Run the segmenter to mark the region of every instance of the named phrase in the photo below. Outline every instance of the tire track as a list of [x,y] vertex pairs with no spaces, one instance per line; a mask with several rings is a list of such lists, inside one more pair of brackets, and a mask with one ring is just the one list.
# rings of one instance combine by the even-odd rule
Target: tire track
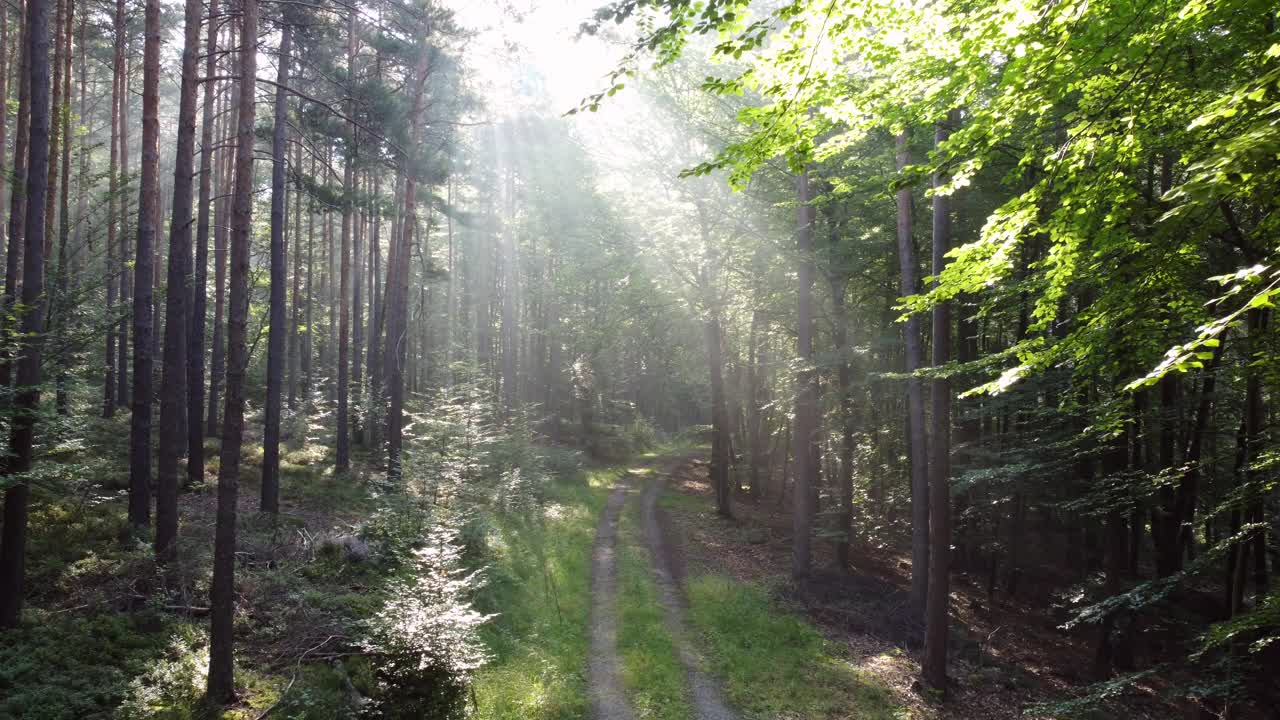
[[678,581],[674,575],[670,540],[664,534],[657,501],[671,473],[688,459],[683,459],[667,466],[661,474],[647,482],[642,501],[643,526],[659,591],[659,600],[664,610],[667,627],[686,671],[697,720],[740,720],[740,716],[729,708],[724,699],[719,683],[703,671],[704,662],[689,639],[684,618],[685,604]]
[[592,553],[591,655],[588,661],[589,691],[595,720],[634,720],[635,716],[622,690],[619,669],[621,664],[617,649],[617,578],[616,555],[619,516],[632,489],[633,476],[628,472],[617,481],[608,499],[600,520]]

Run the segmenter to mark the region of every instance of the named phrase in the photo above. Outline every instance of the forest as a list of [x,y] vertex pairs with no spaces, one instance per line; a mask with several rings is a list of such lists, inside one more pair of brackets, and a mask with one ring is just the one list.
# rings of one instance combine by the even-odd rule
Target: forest
[[1270,0],[5,0],[0,5],[0,223],[5,264],[0,327],[0,720],[158,719],[857,720],[1052,718],[1280,720],[1280,334],[1272,321],[1280,285],[1280,6]]

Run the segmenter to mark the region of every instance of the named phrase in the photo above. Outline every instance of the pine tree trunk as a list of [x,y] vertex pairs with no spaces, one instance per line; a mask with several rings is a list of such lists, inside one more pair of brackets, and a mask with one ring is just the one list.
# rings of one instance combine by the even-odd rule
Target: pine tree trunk
[[[364,275],[365,261],[364,241],[366,218],[365,210],[359,210],[355,216],[355,222],[353,230],[353,256],[351,278],[352,289],[351,296],[351,318],[352,352],[349,360],[350,372],[351,404],[353,408],[351,433],[355,441],[361,441],[361,426],[359,421],[363,414],[362,370],[363,364],[364,332],[362,304],[362,279]],[[364,174],[356,173],[356,189],[363,194],[365,179]]]
[[62,131],[61,115],[62,105],[62,81],[63,60],[65,53],[63,41],[63,28],[68,0],[56,0],[55,22],[51,30],[53,34],[52,86],[50,138],[50,151],[47,159],[48,169],[48,186],[44,206],[46,233],[43,251],[46,262],[53,256],[56,221],[57,202],[59,181],[58,172],[58,164]]
[[[45,217],[37,210],[43,207],[48,189],[48,158],[50,151],[49,9],[47,0],[28,0],[24,51],[29,61],[26,76],[30,86],[30,110],[27,173],[24,191],[30,208],[38,211],[23,213],[25,250],[23,262],[22,301],[29,310],[22,315],[21,330],[25,339],[20,349],[15,410],[10,430],[9,457],[3,466],[7,475],[20,475],[31,470],[34,453],[34,429],[39,409],[41,373],[40,343],[45,311],[43,253],[46,232]],[[0,628],[16,627],[19,623],[23,601],[29,485],[23,480],[7,488],[4,494],[3,527],[0,531]]]
[[118,156],[120,131],[119,112],[122,90],[123,27],[117,23],[115,37],[116,49],[113,60],[111,112],[111,128],[108,171],[108,182],[105,277],[106,291],[106,316],[108,320],[105,343],[105,366],[102,417],[113,418],[116,410],[117,376],[117,323],[110,321],[118,312],[116,307],[117,289],[121,280],[117,270],[116,253],[123,253],[123,249],[117,249],[119,213],[120,173]]
[[[6,104],[0,116],[0,199],[4,197],[5,190],[8,180],[6,163],[7,159],[5,150],[8,146],[7,128],[9,93],[8,81],[10,70],[8,59],[10,50],[8,21],[9,11],[7,6],[0,8],[0,101]],[[5,226],[4,205],[0,200],[0,228]]]
[[190,443],[186,425],[189,417],[187,413],[190,341],[188,333],[192,317],[191,303],[192,189],[196,128],[197,78],[201,40],[202,0],[188,0],[185,4],[184,37],[169,243],[160,417],[160,432],[158,453],[156,553],[161,560],[173,557],[178,525],[177,509],[178,461]]
[[[4,317],[7,325],[18,296],[24,266],[26,217],[28,204],[26,190],[28,171],[31,103],[30,98],[30,40],[25,24],[21,36],[21,52],[18,111],[14,137],[15,148],[6,258],[6,269],[4,295]],[[0,392],[7,392],[12,385],[13,359],[6,342],[0,349]]]
[[159,190],[158,176],[159,154],[158,92],[159,76],[160,0],[147,0],[145,8],[142,150],[133,300],[133,377],[130,446],[130,521],[137,529],[145,529],[149,523],[150,504],[153,371],[153,263]]
[[[117,278],[120,286],[119,299],[122,310],[131,306],[131,284],[128,277],[130,228],[127,224],[129,210],[128,199],[129,155],[128,151],[129,129],[128,114],[130,94],[130,62],[127,38],[124,34],[125,20],[125,0],[117,0],[116,20],[119,36],[118,47],[121,57],[117,60],[121,68],[120,102],[119,111],[120,173],[123,180],[119,195],[121,228],[119,234],[119,251],[117,255]],[[131,312],[122,312],[117,333],[117,391],[116,404],[123,407],[130,404],[129,334],[131,323]]]
[[269,329],[267,363],[267,377],[262,476],[260,490],[260,512],[277,514],[279,507],[279,470],[285,336],[287,332],[285,314],[285,292],[287,265],[285,250],[285,225],[287,217],[285,202],[286,182],[286,161],[287,93],[289,65],[291,61],[293,26],[286,20],[283,25],[279,50],[277,84],[275,89],[270,212],[270,268]]
[[[219,435],[219,411],[221,386],[225,380],[225,331],[227,267],[227,239],[229,232],[228,213],[233,184],[234,149],[225,149],[217,166],[217,192],[220,198],[214,206],[214,310],[207,406],[206,435],[212,437]],[[238,122],[240,93],[232,93],[230,118],[227,137],[223,139],[223,145],[232,145],[237,138],[231,122]],[[237,48],[235,29],[232,23],[228,47]]]
[[[922,381],[913,375],[922,365],[921,335],[918,316],[910,315],[906,321],[904,331],[905,371],[912,376],[907,380],[912,519],[912,569],[910,595],[914,608],[923,615],[926,604],[929,573],[929,512],[928,475]],[[916,293],[917,264],[912,231],[912,208],[911,187],[904,186],[897,191],[897,239],[900,268],[900,292],[903,297]],[[904,130],[896,138],[898,170],[902,170],[909,162],[909,133]]]
[[59,416],[68,416],[70,412],[70,400],[67,387],[70,361],[68,343],[70,336],[66,318],[69,314],[67,304],[67,295],[70,285],[69,244],[71,221],[69,202],[70,178],[72,47],[74,20],[74,1],[67,0],[63,30],[63,42],[61,102],[52,119],[60,128],[59,132],[63,139],[61,146],[61,180],[58,205],[58,255],[54,290],[50,304],[49,317],[58,316],[56,321],[49,319],[48,324],[65,338],[56,351],[55,408]]
[[[210,701],[224,705],[234,696],[234,674],[233,635],[235,598],[234,585],[238,485],[244,424],[244,384],[248,358],[246,332],[249,303],[249,244],[252,218],[255,85],[257,52],[240,52],[235,157],[235,187],[231,211],[232,219],[230,257],[230,303],[227,328],[227,360],[226,389],[219,471],[213,574],[210,593],[211,605],[210,649],[207,694]],[[241,0],[241,37],[248,51],[256,45],[258,34],[258,0]]]
[[[188,483],[194,486],[203,481],[205,465],[204,440],[205,365],[204,357],[207,307],[207,280],[213,177],[213,151],[215,115],[215,82],[205,81],[203,91],[198,211],[192,292],[191,321],[187,360],[188,365],[187,388],[188,395],[187,408]],[[217,23],[210,21],[206,39],[205,76],[210,77],[216,76],[217,38]],[[211,18],[219,14],[218,0],[210,0],[209,14]]]
[[[387,473],[390,480],[398,480],[401,476],[402,420],[404,393],[404,336],[407,329],[409,264],[417,205],[417,171],[411,167],[405,172],[404,213],[399,235],[393,242],[395,247],[388,264],[386,338],[386,344],[383,356],[388,397],[387,434]],[[425,47],[420,47],[413,78],[414,89],[410,121],[410,137],[414,142],[420,137],[430,56]]]
[[302,144],[299,138],[296,148],[293,166],[295,174],[295,191],[293,197],[294,218],[292,225],[292,236],[291,249],[293,257],[293,272],[291,294],[291,316],[289,336],[287,405],[292,410],[296,410],[301,368],[301,307],[302,246],[301,242],[302,230],[301,214],[303,202],[302,159]]
[[[350,409],[349,405],[350,359],[349,338],[351,321],[350,290],[352,229],[354,209],[354,166],[356,150],[356,133],[354,124],[348,126],[348,133],[344,150],[343,202],[341,225],[339,273],[339,323],[337,347],[337,403],[336,472],[344,473],[350,470]],[[353,11],[349,16],[347,54],[348,87],[354,88],[355,81],[356,27],[356,15]],[[354,99],[348,101],[347,111],[349,115],[354,115]],[[353,88],[347,94],[354,96]]]

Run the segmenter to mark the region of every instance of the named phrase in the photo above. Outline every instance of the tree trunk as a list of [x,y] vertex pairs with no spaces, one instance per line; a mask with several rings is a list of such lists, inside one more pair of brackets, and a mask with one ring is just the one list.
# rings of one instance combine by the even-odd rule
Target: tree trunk
[[104,418],[113,418],[116,410],[117,376],[117,323],[111,321],[117,313],[116,305],[117,289],[121,279],[117,271],[116,252],[123,254],[123,248],[117,250],[118,224],[120,215],[119,186],[120,173],[118,156],[120,128],[119,108],[122,101],[123,45],[123,24],[120,18],[121,9],[117,5],[115,45],[113,61],[111,112],[111,130],[109,151],[107,212],[105,277],[106,291],[106,313],[107,323],[105,345],[105,366],[102,414]]
[[269,326],[262,476],[260,490],[260,512],[276,514],[279,508],[279,453],[283,387],[285,324],[285,286],[286,282],[285,225],[287,216],[285,207],[286,167],[287,88],[293,28],[286,18],[283,24],[279,53],[276,92],[274,100],[274,122],[272,140],[272,159],[270,225],[270,273]]
[[[350,409],[349,405],[350,357],[349,341],[351,320],[350,293],[352,226],[354,209],[354,169],[356,150],[356,132],[354,124],[348,124],[344,155],[343,202],[341,225],[339,272],[339,322],[337,348],[337,403],[336,472],[344,473],[350,470]],[[356,13],[349,14],[347,54],[348,95],[354,97],[356,41]],[[354,115],[354,99],[350,99],[347,108],[349,115]]]
[[[387,473],[389,479],[398,480],[401,476],[402,420],[404,389],[403,377],[404,359],[404,335],[407,329],[409,264],[417,202],[417,174],[412,165],[405,171],[404,214],[399,235],[394,241],[396,246],[388,264],[388,277],[386,291],[386,343],[384,358],[388,400],[387,431]],[[425,101],[425,86],[429,70],[430,53],[421,46],[413,77],[414,88],[410,122],[410,137],[414,142],[419,138]]]
[[[193,280],[190,335],[188,354],[188,414],[187,427],[188,461],[187,472],[189,484],[195,485],[203,481],[205,468],[204,435],[205,370],[204,359],[207,301],[207,280],[213,165],[215,82],[207,81],[204,85],[201,127],[201,144],[198,218]],[[212,78],[216,73],[217,41],[218,23],[210,21],[207,33],[205,75]],[[217,17],[219,12],[218,0],[210,0],[209,14],[211,18]]]
[[189,443],[187,432],[188,330],[191,323],[190,286],[193,211],[192,204],[192,188],[196,127],[197,77],[199,64],[201,19],[203,4],[201,0],[186,0],[180,98],[176,146],[168,259],[159,438],[156,551],[161,560],[172,558],[178,529],[177,502],[178,478],[178,461]]
[[766,343],[763,336],[765,329],[765,317],[761,308],[754,308],[752,316],[749,344],[747,420],[750,452],[749,473],[749,485],[752,496],[757,499],[761,497],[764,490],[760,477],[760,471],[763,466],[767,476],[769,460],[766,451],[764,433],[764,413],[763,408],[766,402],[767,381]]
[[293,166],[295,177],[295,190],[293,199],[294,217],[292,225],[292,239],[290,248],[293,256],[293,271],[291,295],[291,316],[289,338],[287,403],[291,410],[296,409],[301,369],[301,330],[302,324],[301,308],[302,246],[301,242],[302,232],[303,181],[302,172],[302,140],[298,137]]
[[[922,671],[925,683],[945,696],[949,600],[949,554],[951,537],[950,466],[951,396],[950,381],[945,377],[937,377],[932,383],[932,455],[929,470],[929,495],[932,499],[930,510],[930,555],[925,652]],[[933,179],[932,275],[939,278],[947,263],[946,256],[951,243],[951,198],[939,192],[944,183],[942,173],[934,172]],[[951,361],[951,310],[949,302],[941,302],[934,306],[932,320],[933,364],[936,369]],[[940,152],[960,114],[953,110],[935,129],[935,148]]]
[[210,594],[211,604],[211,626],[207,697],[214,703],[223,704],[232,699],[234,692],[233,626],[235,597],[234,582],[236,539],[236,510],[244,420],[244,382],[247,364],[246,328],[249,305],[249,243],[252,217],[255,86],[257,52],[253,52],[258,36],[258,0],[241,0],[241,36],[245,49],[239,56],[239,77],[235,161],[235,189],[233,197],[230,258],[231,282],[227,332],[228,348],[225,404],[220,458],[213,572]]
[[811,564],[811,535],[814,513],[813,492],[816,487],[817,469],[814,465],[813,448],[818,421],[818,399],[817,378],[813,368],[813,323],[812,292],[814,271],[813,240],[815,210],[811,204],[809,176],[806,170],[797,178],[797,228],[798,284],[797,358],[800,368],[797,379],[794,429],[795,485],[793,496],[793,542],[792,575],[797,581],[809,575]]
[[51,105],[50,150],[47,160],[48,168],[48,187],[44,207],[46,229],[45,244],[43,250],[46,261],[52,256],[56,215],[56,202],[58,194],[58,160],[60,156],[62,96],[62,81],[63,59],[65,55],[63,40],[63,27],[68,0],[56,0],[55,20],[52,29],[53,36],[52,93]]
[[[10,432],[9,457],[4,466],[7,475],[20,477],[31,469],[34,453],[34,427],[38,416],[41,378],[40,335],[44,329],[44,273],[45,217],[38,211],[23,213],[25,250],[24,254],[22,300],[28,310],[20,320],[23,337],[18,370],[18,390]],[[50,150],[49,10],[47,0],[27,0],[25,52],[29,61],[26,76],[30,86],[30,110],[27,173],[24,189],[30,209],[42,209],[48,188],[48,157]],[[15,627],[19,623],[24,592],[25,550],[28,513],[29,485],[21,480],[6,489],[4,497],[3,526],[0,536],[0,628]]]
[[[904,330],[905,370],[909,377],[907,381],[908,399],[908,429],[911,481],[912,531],[912,569],[910,595],[913,605],[921,613],[925,610],[930,561],[928,469],[925,434],[925,418],[922,383],[915,374],[922,365],[921,335],[918,317],[913,314],[906,321]],[[915,294],[917,266],[912,229],[912,208],[911,187],[903,186],[897,190],[897,240],[900,269],[900,293],[903,297]],[[896,138],[897,166],[900,171],[909,164],[909,131],[904,130]]]
[[159,191],[158,176],[159,153],[158,92],[159,76],[160,0],[147,0],[145,10],[142,151],[133,300],[133,377],[130,446],[130,521],[137,529],[145,529],[149,523],[150,502],[153,369],[153,264]]
[[70,400],[67,387],[70,369],[69,331],[67,299],[70,282],[70,257],[68,245],[72,220],[69,209],[71,124],[72,39],[74,23],[74,1],[67,0],[63,31],[63,52],[61,74],[62,83],[61,90],[62,101],[52,119],[60,128],[59,132],[63,139],[61,146],[61,184],[59,190],[58,256],[55,277],[55,286],[49,310],[49,316],[57,315],[57,321],[47,319],[48,324],[62,335],[64,341],[57,343],[56,360],[57,364],[55,406],[60,417],[70,414]]
[[[25,224],[28,204],[26,190],[28,179],[31,104],[30,97],[30,79],[31,71],[29,35],[25,25],[22,31],[18,113],[14,137],[15,153],[6,257],[6,269],[3,310],[6,323],[11,322],[12,309],[17,298],[24,265]],[[0,391],[7,391],[12,384],[12,368],[13,360],[6,342],[0,349]]]
[[[129,255],[127,238],[130,232],[127,222],[129,212],[128,199],[129,156],[128,148],[129,132],[128,114],[130,95],[130,62],[128,42],[124,32],[125,22],[125,0],[117,0],[116,21],[119,34],[118,47],[122,55],[118,61],[121,66],[120,105],[119,110],[120,172],[124,182],[120,189],[120,245],[117,257],[117,276],[120,286],[119,299],[122,309],[129,306],[131,299],[131,285],[128,278]],[[129,347],[130,313],[121,312],[117,342],[117,392],[116,405],[121,406],[130,404],[130,382]]]
[[[214,310],[207,408],[206,435],[212,437],[219,434],[218,412],[221,387],[225,379],[225,306],[227,274],[227,238],[230,226],[227,220],[229,200],[233,185],[232,161],[235,153],[234,149],[225,149],[217,166],[217,184],[219,198],[214,209]],[[233,93],[231,101],[231,118],[239,118],[239,93]],[[231,146],[236,139],[228,126],[228,133],[222,144]],[[238,47],[233,23],[229,47]]]

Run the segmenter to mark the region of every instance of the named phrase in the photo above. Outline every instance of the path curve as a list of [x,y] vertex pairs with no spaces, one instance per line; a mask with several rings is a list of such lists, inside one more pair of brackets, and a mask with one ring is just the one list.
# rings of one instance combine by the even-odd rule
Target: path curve
[[620,513],[631,491],[633,475],[623,474],[614,486],[600,519],[592,555],[591,657],[588,662],[588,672],[593,715],[596,720],[634,720],[635,716],[622,689],[619,670],[620,662],[617,652],[617,618],[616,605],[617,583],[616,552],[618,533],[617,529]]
[[659,591],[659,600],[663,607],[667,626],[687,674],[696,716],[700,720],[740,720],[740,716],[731,710],[724,700],[719,683],[703,672],[704,662],[688,638],[684,616],[685,603],[672,567],[671,540],[664,535],[657,501],[670,475],[689,459],[683,458],[670,464],[659,474],[646,483],[642,504],[644,530]]

